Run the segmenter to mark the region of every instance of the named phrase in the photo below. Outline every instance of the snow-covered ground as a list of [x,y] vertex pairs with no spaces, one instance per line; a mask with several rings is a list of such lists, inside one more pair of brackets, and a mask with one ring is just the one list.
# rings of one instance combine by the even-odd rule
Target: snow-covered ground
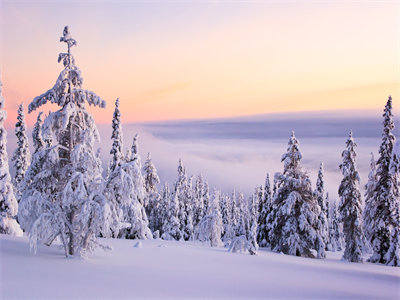
[[36,255],[30,253],[27,239],[0,235],[0,260],[1,264],[0,283],[0,299],[54,299],[59,298],[82,299],[177,298],[237,298],[248,299],[259,298],[286,299],[290,298],[311,299],[400,299],[400,268],[369,264],[346,263],[340,260],[341,253],[328,253],[328,258],[324,260],[310,259],[277,254],[261,249],[258,256],[228,253],[225,248],[211,248],[203,244],[195,243],[154,240],[141,241],[139,247],[135,247],[137,240],[110,240],[104,241],[113,246],[113,252],[100,251],[86,260],[64,258],[62,250],[55,246],[50,247],[40,246]]

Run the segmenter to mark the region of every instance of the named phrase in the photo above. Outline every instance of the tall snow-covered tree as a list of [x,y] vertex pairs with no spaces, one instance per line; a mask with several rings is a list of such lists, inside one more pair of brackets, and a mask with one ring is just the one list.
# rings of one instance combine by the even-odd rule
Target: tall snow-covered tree
[[42,118],[43,112],[39,112],[37,118],[37,119],[32,132],[32,136],[34,149],[34,153],[38,152],[40,150],[45,146],[45,142],[43,138],[42,134],[43,116]]
[[101,163],[95,153],[94,148],[94,143],[99,140],[99,135],[92,117],[84,106],[86,102],[90,105],[101,107],[105,107],[105,101],[94,93],[82,88],[83,79],[71,53],[71,48],[77,45],[76,40],[72,38],[67,25],[60,40],[67,45],[67,52],[59,54],[58,61],[63,63],[64,67],[53,87],[43,94],[33,99],[29,106],[30,113],[48,102],[54,103],[61,107],[58,111],[50,113],[46,118],[42,127],[42,133],[44,140],[49,141],[43,149],[35,153],[28,171],[30,175],[26,182],[20,204],[18,218],[24,226],[30,238],[31,245],[35,251],[38,242],[51,243],[55,238],[59,237],[67,255],[85,254],[92,251],[101,244],[97,238],[101,232],[109,228],[110,215],[108,203],[103,194],[103,182],[101,174]]
[[158,192],[157,186],[160,182],[159,175],[158,177],[157,170],[152,161],[150,153],[148,153],[143,169],[145,186],[147,201],[146,200],[147,205],[146,209],[147,215],[148,213],[150,229],[154,232],[158,230],[160,233],[162,225],[162,220],[160,217],[161,213],[160,212],[160,196]]
[[392,99],[390,95],[384,109],[383,118],[383,125],[382,140],[379,152],[380,156],[376,164],[377,168],[376,172],[377,180],[371,199],[369,199],[370,217],[366,219],[366,225],[368,229],[368,235],[373,253],[368,261],[387,264],[385,257],[390,247],[391,233],[391,228],[395,222],[391,209],[396,199],[392,191],[394,178],[390,171],[390,164],[392,156],[393,147],[395,143],[395,136],[393,135],[394,125],[392,111]]
[[123,137],[121,121],[121,114],[119,108],[119,98],[117,98],[115,102],[115,107],[113,115],[112,124],[112,133],[111,137],[112,141],[112,147],[110,151],[112,158],[110,163],[109,172],[113,172],[117,166],[121,165],[124,159],[123,152]]
[[353,139],[352,133],[351,131],[346,142],[346,148],[342,153],[342,163],[340,164],[340,168],[343,175],[343,178],[340,184],[338,193],[341,199],[339,207],[340,216],[343,223],[343,229],[345,240],[345,249],[343,259],[352,262],[361,262],[365,246],[365,239],[362,224],[362,205],[361,194],[359,188],[359,182],[360,180],[355,161],[356,157],[356,153],[355,150],[356,144]]
[[166,206],[165,215],[163,220],[162,233],[162,239],[167,240],[181,240],[182,234],[180,228],[180,224],[178,216],[179,212],[179,206],[178,197],[177,193],[171,193],[167,184],[166,183],[163,190],[162,199],[162,203]]
[[2,83],[0,78],[0,233],[18,236],[22,236],[22,231],[18,223],[16,222],[15,217],[18,212],[18,204],[14,194],[13,188],[9,171],[8,158],[6,146],[6,141],[7,133],[4,124],[7,115],[4,109],[4,99],[2,93]]
[[260,246],[263,247],[267,246],[269,242],[269,234],[268,227],[266,223],[268,214],[269,214],[271,207],[271,190],[269,174],[266,175],[265,185],[263,189],[263,197],[260,199],[258,207],[258,226],[257,241]]
[[17,138],[17,146],[12,159],[14,164],[15,172],[14,185],[16,190],[16,194],[18,202],[20,201],[21,193],[21,183],[23,182],[25,174],[30,164],[31,156],[28,144],[28,138],[26,132],[25,114],[24,113],[23,104],[19,104],[18,111],[17,121],[15,125],[15,134]]
[[377,183],[376,164],[373,153],[371,151],[370,170],[368,177],[368,181],[365,187],[365,198],[364,217],[363,215],[364,223],[364,232],[368,243],[370,243],[374,227],[375,227],[374,214],[374,193]]
[[283,155],[281,160],[284,164],[284,171],[275,175],[277,182],[277,187],[274,199],[272,213],[268,214],[267,223],[271,223],[270,239],[271,247],[273,251],[299,256],[325,258],[325,246],[322,235],[321,230],[322,225],[318,217],[320,213],[320,208],[313,194],[310,180],[306,172],[301,169],[301,162],[302,156],[299,149],[299,144],[293,131],[288,143],[287,152]]
[[326,250],[331,250],[331,246],[329,236],[329,232],[328,211],[328,207],[326,201],[325,188],[323,170],[323,163],[321,163],[320,166],[318,173],[316,185],[316,188],[314,192],[316,198],[319,206],[320,206],[320,213],[318,217],[321,223],[321,234],[323,238],[326,248]]
[[212,197],[206,214],[203,218],[199,226],[198,230],[198,239],[202,241],[208,241],[212,247],[223,246],[221,238],[223,229],[222,218],[220,210],[220,191],[215,190]]

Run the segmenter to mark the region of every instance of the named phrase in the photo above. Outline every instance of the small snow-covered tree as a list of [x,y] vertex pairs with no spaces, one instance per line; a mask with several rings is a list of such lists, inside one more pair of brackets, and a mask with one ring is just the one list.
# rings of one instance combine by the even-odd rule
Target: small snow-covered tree
[[166,183],[163,190],[162,198],[162,202],[166,207],[164,220],[162,228],[162,239],[167,240],[173,240],[171,239],[179,240],[182,238],[182,234],[180,230],[180,223],[178,217],[179,209],[179,205],[177,193],[171,194],[169,188]]
[[20,201],[21,193],[21,183],[23,182],[25,174],[30,164],[31,158],[30,152],[28,144],[28,138],[26,132],[25,114],[24,113],[23,104],[19,104],[18,111],[17,121],[15,125],[15,134],[17,138],[17,146],[13,156],[12,160],[14,164],[15,171],[14,184],[16,192],[16,197],[18,202]]
[[157,186],[160,182],[159,175],[158,177],[157,170],[152,161],[150,152],[149,152],[143,168],[144,172],[145,187],[147,194],[158,191],[157,190]]
[[365,187],[365,202],[364,213],[363,217],[364,231],[366,238],[369,244],[371,241],[372,235],[375,224],[375,220],[373,219],[373,215],[375,210],[374,205],[374,191],[376,187],[377,181],[376,168],[376,164],[373,153],[371,151],[370,170],[368,177],[368,181]]
[[385,258],[390,246],[391,234],[391,228],[396,222],[393,218],[391,209],[397,200],[393,188],[395,188],[393,173],[390,172],[390,165],[392,157],[392,153],[395,142],[395,136],[393,135],[394,125],[392,111],[392,99],[389,95],[383,114],[383,125],[382,140],[379,152],[380,156],[376,164],[376,174],[377,180],[372,197],[368,200],[369,216],[366,220],[368,231],[368,237],[373,251],[372,255],[368,261],[387,264],[387,262]]
[[343,225],[343,229],[345,240],[345,249],[343,259],[352,262],[361,262],[365,244],[364,240],[365,240],[362,224],[362,209],[361,194],[359,190],[359,182],[360,180],[355,161],[356,155],[355,149],[356,145],[350,132],[349,137],[346,142],[346,148],[342,153],[342,157],[343,161],[340,167],[343,177],[338,192],[341,200],[340,202],[339,209]]
[[390,235],[389,248],[384,257],[385,262],[387,265],[400,267],[400,141],[398,141],[393,148],[391,160],[389,167],[389,174],[391,178],[390,184],[389,188],[390,188],[389,198],[390,200],[389,204],[390,218],[391,221],[389,229],[390,231]]
[[223,231],[222,236],[224,241],[226,239],[225,235],[229,230],[230,232],[230,227],[232,222],[231,219],[231,204],[229,196],[221,193],[220,198],[220,208],[222,219],[223,227]]
[[247,239],[247,234],[249,230],[249,207],[248,202],[242,192],[239,192],[237,196],[237,209],[238,217],[236,231],[236,235],[238,236],[245,235]]
[[39,112],[37,118],[37,119],[32,132],[32,136],[34,149],[34,153],[38,152],[40,150],[45,146],[45,142],[42,136],[42,132],[43,118],[42,119],[43,112]]
[[213,197],[212,197],[206,214],[203,218],[199,226],[198,231],[198,239],[201,241],[208,241],[212,247],[217,247],[223,245],[221,239],[222,234],[223,230],[222,218],[220,210],[220,191],[214,189]]
[[123,214],[124,215],[123,220],[131,225],[125,233],[125,237],[129,239],[151,239],[153,236],[148,226],[149,224],[148,218],[143,204],[146,193],[144,179],[142,175],[142,171],[139,157],[136,150],[137,148],[137,136],[135,136],[132,145],[130,156],[126,156],[125,170],[132,181],[132,185],[131,192],[128,194],[130,199],[126,204],[122,206]]
[[18,204],[14,194],[9,171],[8,158],[6,146],[6,141],[7,133],[4,126],[4,122],[7,116],[6,112],[4,109],[4,99],[2,93],[2,83],[0,78],[0,234],[7,234],[17,236],[22,236],[22,231],[18,223],[16,222],[15,217],[18,212]]
[[112,147],[110,153],[112,157],[109,168],[109,173],[113,172],[123,161],[124,158],[123,153],[123,137],[121,121],[121,114],[119,108],[119,98],[117,98],[115,102],[115,107],[113,115],[112,124],[112,133],[111,137],[112,141]]
[[249,219],[248,223],[249,223],[246,235],[249,245],[249,250],[250,254],[254,255],[257,254],[258,247],[257,238],[258,216],[258,209],[259,201],[260,197],[263,197],[262,193],[262,189],[263,188],[260,187],[256,188],[254,194],[250,197],[249,206]]
[[271,224],[270,235],[270,240],[272,251],[281,252],[292,255],[308,257],[316,257],[321,258],[325,257],[325,246],[322,235],[321,230],[322,225],[318,217],[320,213],[320,208],[311,188],[311,182],[306,172],[302,170],[300,162],[302,158],[299,148],[299,144],[293,131],[288,143],[287,152],[281,157],[284,164],[284,171],[275,175],[277,186],[276,192],[273,201],[273,208],[267,219],[267,223]]
[[265,185],[263,189],[262,197],[259,202],[258,209],[258,225],[257,242],[261,247],[265,247],[269,243],[269,239],[268,232],[269,234],[267,223],[267,217],[270,212],[271,206],[271,191],[269,174],[266,175]]
[[194,200],[193,209],[194,209],[193,216],[193,224],[196,229],[205,214],[204,201],[205,187],[204,180],[203,176],[200,174],[196,177],[193,189],[193,202]]
[[314,194],[320,207],[320,213],[318,217],[321,223],[321,234],[323,238],[326,248],[326,250],[331,250],[331,246],[329,236],[328,210],[328,207],[326,202],[324,182],[323,167],[323,163],[321,163],[319,168],[317,180],[316,184],[316,188],[314,192]]
[[103,194],[103,180],[101,174],[101,163],[95,153],[93,144],[100,139],[93,119],[85,107],[85,102],[94,106],[105,107],[105,101],[94,93],[82,88],[83,79],[71,53],[71,48],[78,43],[71,36],[67,25],[59,41],[66,43],[68,52],[59,54],[59,61],[63,62],[64,68],[53,87],[43,94],[35,98],[29,105],[29,113],[50,101],[61,107],[58,111],[50,113],[46,118],[42,127],[42,134],[46,143],[44,149],[35,153],[30,167],[26,175],[24,188],[18,217],[30,237],[31,245],[35,251],[38,242],[50,243],[58,236],[64,247],[66,255],[85,254],[92,251],[101,244],[97,238],[100,233],[108,229],[111,220],[108,203]]
[[342,225],[340,221],[340,216],[339,216],[337,207],[335,202],[333,202],[330,208],[329,229],[330,242],[332,247],[332,251],[341,251],[343,248],[343,244],[344,240],[343,235],[343,230]]
[[185,240],[189,240],[193,238],[194,230],[193,221],[194,211],[193,204],[192,183],[192,179],[187,177],[186,169],[183,165],[181,158],[178,163],[178,177],[175,186],[174,193],[178,196],[179,209],[179,213],[180,229]]
[[159,175],[158,177],[157,170],[152,161],[150,153],[148,153],[143,169],[146,194],[148,199],[146,202],[147,204],[146,211],[148,215],[150,228],[153,232],[157,231],[161,231],[162,224],[162,220],[160,217],[160,196],[158,192],[157,186],[160,182]]
[[232,223],[232,227],[234,232],[234,236],[236,236],[238,234],[238,230],[240,217],[239,204],[238,206],[237,194],[235,189],[234,188],[231,195],[232,211],[231,213],[232,217],[231,216]]

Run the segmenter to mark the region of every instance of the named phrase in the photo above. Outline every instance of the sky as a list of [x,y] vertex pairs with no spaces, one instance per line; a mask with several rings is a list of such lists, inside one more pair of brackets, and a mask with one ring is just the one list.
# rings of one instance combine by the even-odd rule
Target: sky
[[[0,0],[0,67],[9,118],[8,125],[15,123],[17,104],[23,102],[26,106],[36,96],[44,92],[53,85],[63,65],[57,63],[58,54],[65,47],[59,40],[63,27],[69,24],[72,35],[80,43],[73,50],[77,64],[83,72],[84,88],[92,90],[105,99],[108,105],[106,109],[93,109],[96,121],[100,123],[111,123],[114,99],[120,97],[122,117],[124,123],[181,119],[228,117],[281,112],[364,109],[381,111],[389,94],[393,96],[395,109],[400,103],[400,2],[395,1],[155,1],[14,1]],[[32,123],[36,116],[28,116],[28,124]],[[52,106],[45,106],[43,110],[50,110]]]

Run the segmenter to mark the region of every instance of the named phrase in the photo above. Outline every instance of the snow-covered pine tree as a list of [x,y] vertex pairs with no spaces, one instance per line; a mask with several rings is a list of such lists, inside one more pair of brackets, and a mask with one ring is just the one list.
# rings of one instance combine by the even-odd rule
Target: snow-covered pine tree
[[391,235],[390,233],[392,225],[396,223],[390,210],[396,200],[393,196],[392,189],[393,176],[390,172],[390,165],[395,138],[393,134],[394,126],[392,111],[392,99],[390,95],[385,107],[383,115],[383,123],[382,142],[379,151],[380,156],[376,164],[377,168],[376,172],[377,180],[373,193],[372,199],[369,199],[370,217],[366,219],[366,225],[368,229],[368,234],[373,253],[369,260],[370,262],[387,264],[385,257],[390,245]]
[[316,185],[316,188],[314,192],[314,196],[316,197],[318,204],[320,207],[320,213],[318,217],[321,223],[321,234],[323,238],[325,245],[325,250],[331,250],[332,248],[330,243],[329,234],[328,210],[328,207],[326,201],[325,189],[324,185],[323,164],[324,163],[320,163],[320,167],[318,173]]
[[17,138],[17,146],[12,159],[14,166],[15,170],[14,185],[15,188],[17,201],[19,202],[21,197],[21,184],[24,180],[25,174],[30,164],[31,156],[28,144],[28,138],[26,132],[26,128],[25,117],[23,105],[21,103],[18,107],[17,121],[15,125],[15,134]]
[[146,208],[146,212],[149,218],[149,225],[152,232],[161,231],[162,224],[162,220],[160,218],[160,196],[158,191],[157,186],[160,182],[159,175],[158,177],[157,170],[152,161],[150,153],[148,153],[143,169],[145,186],[147,201],[148,204]]
[[165,240],[179,240],[182,238],[182,234],[180,230],[180,224],[178,216],[179,211],[179,207],[178,196],[176,192],[171,195],[169,188],[166,183],[163,190],[162,198],[162,202],[166,207],[164,221],[163,219],[162,233],[161,237]]
[[332,251],[341,251],[343,248],[344,241],[342,224],[341,224],[340,220],[340,216],[339,216],[337,207],[335,201],[333,201],[331,207],[330,206],[329,230],[330,240],[332,248]]
[[320,213],[320,208],[313,194],[310,180],[306,172],[302,170],[300,162],[302,158],[299,148],[299,144],[293,131],[288,143],[287,152],[283,155],[281,160],[284,164],[284,171],[275,175],[277,182],[275,196],[273,200],[273,208],[267,219],[267,223],[271,223],[270,240],[272,251],[281,252],[287,254],[306,257],[316,257],[321,258],[325,257],[325,246],[321,232],[321,223],[318,217]]
[[7,116],[6,112],[4,109],[4,99],[2,93],[2,83],[0,78],[0,234],[7,234],[17,236],[22,236],[22,231],[18,223],[16,222],[15,217],[18,212],[18,204],[14,194],[13,188],[9,171],[8,158],[6,146],[7,140],[7,133],[4,126],[4,122]]
[[365,187],[365,203],[363,219],[364,229],[364,234],[369,244],[372,238],[373,228],[375,227],[375,223],[373,218],[375,209],[374,206],[374,191],[376,187],[377,181],[376,168],[376,164],[373,153],[371,151],[370,170],[368,177],[368,181]]
[[221,212],[220,211],[220,198],[221,192],[215,189],[212,197],[206,214],[203,218],[199,226],[198,230],[198,239],[201,241],[208,241],[212,247],[217,247],[223,245],[221,240],[223,228]]
[[35,153],[42,149],[45,145],[45,144],[44,140],[42,136],[42,132],[43,118],[42,119],[43,112],[39,112],[37,118],[37,119],[32,132],[32,136],[34,149],[34,153]]
[[82,89],[83,80],[80,69],[76,65],[70,49],[78,43],[71,36],[67,25],[59,41],[66,43],[68,52],[59,54],[58,62],[63,61],[64,68],[53,87],[43,94],[33,99],[29,106],[30,113],[48,102],[55,103],[61,107],[58,111],[50,113],[46,118],[42,127],[42,135],[47,142],[45,148],[35,153],[31,165],[25,177],[30,173],[29,177],[26,182],[20,204],[18,218],[24,226],[30,238],[31,246],[35,250],[38,242],[51,243],[55,238],[60,237],[66,255],[84,254],[90,252],[100,245],[97,239],[99,233],[109,228],[110,217],[108,204],[102,192],[103,186],[100,164],[94,150],[94,143],[99,140],[99,135],[92,117],[85,107],[85,102],[94,106],[105,107],[105,101],[91,91]]
[[113,172],[124,160],[123,151],[123,137],[121,119],[121,114],[119,108],[119,98],[117,98],[115,102],[115,107],[113,115],[112,124],[112,133],[111,137],[112,143],[112,147],[110,153],[112,156],[110,163],[109,170],[109,174]]
[[260,199],[258,209],[258,226],[257,241],[259,245],[259,246],[264,247],[268,245],[269,241],[268,232],[268,228],[266,223],[268,214],[269,214],[271,207],[271,190],[269,174],[267,172],[265,183],[265,185],[263,189],[263,197]]
[[343,259],[352,262],[361,262],[363,261],[362,257],[365,246],[365,238],[362,226],[362,205],[361,194],[359,188],[359,182],[360,180],[355,161],[356,155],[355,149],[356,145],[353,139],[352,133],[350,130],[349,137],[346,142],[346,148],[342,153],[343,162],[340,166],[343,176],[338,192],[341,200],[339,207],[340,216],[343,223],[343,229],[345,240],[345,249]]

